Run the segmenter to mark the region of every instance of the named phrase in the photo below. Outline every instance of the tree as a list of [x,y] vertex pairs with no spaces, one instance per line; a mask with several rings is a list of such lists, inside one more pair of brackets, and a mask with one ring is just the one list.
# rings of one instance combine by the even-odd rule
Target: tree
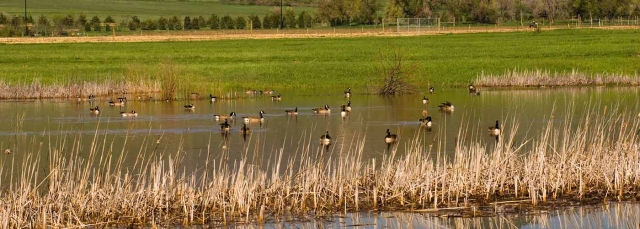
[[212,14],[209,19],[210,29],[214,29],[215,30],[220,29],[220,21],[219,17],[215,14]]
[[290,7],[286,7],[288,8],[285,8],[284,16],[284,27],[292,28],[296,28],[296,18],[294,9]]
[[298,16],[296,23],[299,29],[300,28],[306,28],[305,20],[306,20],[307,15],[305,11],[302,11]]
[[263,28],[267,29],[272,28],[279,28],[280,24],[280,9],[277,7],[273,7],[275,8],[272,8],[270,12],[269,12],[264,16],[263,23]]
[[91,19],[90,23],[92,26],[94,31],[101,31],[101,21],[98,16],[95,16]]
[[140,23],[141,23],[140,19],[136,16],[133,16],[129,22],[128,25],[129,30],[134,31],[141,28]]
[[[78,17],[76,21],[76,26],[79,27],[86,27],[87,21],[88,23],[87,16],[85,13],[81,13]],[[87,31],[86,28],[85,31]]]
[[192,29],[191,22],[191,20],[189,16],[185,16],[184,21],[184,29],[186,30],[188,30]]
[[205,20],[203,16],[198,16],[198,27],[201,28],[206,28],[208,25],[207,21]]
[[177,16],[173,16],[168,20],[168,24],[167,25],[169,30],[182,30],[182,24],[178,17]]
[[245,29],[246,27],[246,19],[242,16],[238,16],[235,21],[235,28],[238,29]]
[[62,24],[68,28],[73,27],[74,25],[74,19],[73,15],[69,15],[71,14],[68,15],[63,19]]
[[250,20],[252,24],[251,25],[253,29],[258,29],[262,27],[262,24],[259,17],[256,15],[251,15],[250,17],[249,15],[249,20]]
[[0,13],[0,24],[7,24],[9,21],[9,17],[5,14],[1,12]]
[[151,19],[147,19],[141,23],[140,26],[142,30],[155,30],[157,29],[157,25],[155,21]]
[[168,20],[166,18],[162,17],[160,17],[157,22],[158,28],[160,30],[167,30],[168,28],[167,23],[168,25]]
[[192,21],[191,22],[191,29],[198,30],[200,29],[200,22],[198,17],[194,17]]
[[[104,23],[115,23],[115,20],[109,15],[105,18]],[[106,25],[105,28],[106,31],[111,31],[111,29],[112,29],[110,25]]]
[[221,28],[224,29],[232,29],[235,28],[233,19],[229,15],[225,15],[221,20]]

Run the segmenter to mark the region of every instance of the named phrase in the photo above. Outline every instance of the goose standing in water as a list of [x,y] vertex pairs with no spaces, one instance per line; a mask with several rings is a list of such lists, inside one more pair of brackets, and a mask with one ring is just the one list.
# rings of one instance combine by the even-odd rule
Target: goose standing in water
[[331,144],[331,140],[332,140],[331,136],[330,136],[328,131],[326,131],[326,134],[321,136],[320,139],[320,143],[325,146],[327,146]]

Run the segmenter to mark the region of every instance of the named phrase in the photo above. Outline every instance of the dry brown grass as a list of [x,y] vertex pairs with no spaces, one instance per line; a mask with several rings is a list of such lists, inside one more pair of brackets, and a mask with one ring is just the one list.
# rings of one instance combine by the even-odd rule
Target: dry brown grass
[[0,99],[30,99],[53,98],[74,98],[78,96],[85,98],[91,94],[98,95],[112,95],[159,92],[161,87],[157,81],[147,80],[114,80],[106,82],[72,82],[65,84],[42,85],[38,79],[34,79],[30,84],[10,85],[0,80]]
[[[555,127],[553,114],[540,136],[514,144],[518,125],[507,122],[503,125],[503,141],[486,145],[467,137],[465,130],[460,130],[460,138],[452,155],[425,145],[418,138],[405,141],[406,155],[397,155],[395,148],[381,160],[363,158],[366,141],[355,135],[352,139],[335,139],[341,144],[347,144],[344,150],[324,149],[318,146],[316,136],[301,139],[299,152],[291,152],[294,158],[284,160],[282,150],[271,156],[268,168],[249,163],[250,159],[265,152],[247,150],[243,160],[228,161],[225,148],[218,151],[214,145],[207,148],[205,164],[195,172],[186,172],[180,163],[181,152],[165,158],[151,135],[145,138],[133,168],[123,168],[124,150],[118,158],[112,155],[111,142],[97,130],[90,148],[75,147],[66,151],[56,145],[24,151],[14,150],[12,155],[22,155],[23,160],[20,171],[13,170],[14,166],[1,168],[0,172],[5,178],[0,196],[0,228],[29,227],[68,227],[72,226],[209,224],[250,223],[276,219],[285,219],[312,214],[316,217],[360,211],[403,210],[418,212],[437,212],[443,210],[455,210],[459,216],[494,215],[498,206],[520,203],[524,212],[530,207],[565,201],[584,202],[637,199],[640,186],[640,149],[638,137],[639,122],[635,115],[605,109],[593,109],[582,117],[565,117],[565,122]],[[46,164],[41,164],[40,155],[47,155]],[[67,145],[66,138],[56,141]]]
[[593,85],[640,85],[640,78],[637,74],[633,75],[625,75],[612,73],[594,74],[587,74],[580,72],[575,69],[569,72],[552,72],[548,70],[521,70],[515,69],[506,71],[501,75],[492,75],[482,73],[476,80],[474,84],[478,86],[493,87],[527,87],[534,86],[538,87],[549,86],[570,86]]

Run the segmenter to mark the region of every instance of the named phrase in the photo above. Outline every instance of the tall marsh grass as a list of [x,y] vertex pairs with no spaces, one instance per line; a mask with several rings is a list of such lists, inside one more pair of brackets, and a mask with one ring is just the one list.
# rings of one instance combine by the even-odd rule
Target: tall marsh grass
[[[310,215],[319,217],[350,212],[403,210],[417,212],[437,212],[441,210],[456,210],[459,216],[493,215],[497,205],[519,203],[523,211],[531,207],[552,205],[559,202],[599,202],[607,200],[633,200],[640,197],[640,145],[638,141],[639,123],[635,115],[605,109],[592,111],[581,117],[550,118],[543,132],[531,139],[514,139],[519,124],[506,122],[503,126],[503,137],[496,143],[482,144],[470,138],[461,130],[454,151],[449,153],[427,146],[417,137],[398,145],[380,160],[365,159],[363,149],[368,140],[352,141],[337,139],[342,144],[351,144],[341,150],[319,148],[316,136],[301,139],[299,150],[290,153],[294,158],[284,159],[282,149],[269,157],[268,167],[252,164],[250,159],[265,152],[247,150],[242,160],[229,161],[226,150],[210,144],[202,157],[203,167],[187,169],[181,162],[182,154],[165,152],[153,136],[146,136],[132,167],[124,167],[125,150],[118,156],[108,139],[97,130],[89,148],[76,147],[78,140],[58,140],[59,144],[41,146],[27,151],[14,150],[12,154],[2,156],[12,164],[1,168],[0,228],[128,225],[136,226],[250,223],[287,219]],[[406,147],[406,154],[399,155],[396,147]],[[58,146],[66,144],[75,145],[69,149]]]
[[474,84],[478,86],[495,87],[518,87],[541,86],[571,86],[594,85],[640,85],[640,77],[637,72],[633,75],[628,75],[612,73],[590,74],[580,72],[574,69],[569,72],[554,72],[547,70],[521,70],[515,69],[505,71],[502,75],[484,74],[484,72],[479,75]]

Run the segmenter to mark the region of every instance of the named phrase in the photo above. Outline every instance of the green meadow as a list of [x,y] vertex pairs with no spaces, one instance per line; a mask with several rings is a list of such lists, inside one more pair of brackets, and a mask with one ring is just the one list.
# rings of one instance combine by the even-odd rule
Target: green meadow
[[589,74],[616,73],[631,75],[636,73],[640,64],[640,30],[599,30],[584,29],[547,31],[538,34],[531,32],[462,34],[406,37],[324,38],[304,39],[225,40],[215,41],[138,43],[84,43],[0,45],[0,79],[9,84],[31,84],[35,77],[44,85],[74,82],[137,79],[159,79],[168,64],[177,73],[182,88],[193,91],[206,92],[213,90],[242,90],[250,88],[283,90],[292,89],[334,88],[342,90],[348,86],[362,89],[377,85],[381,81],[383,57],[396,51],[404,56],[403,64],[410,69],[412,83],[421,87],[432,85],[439,87],[462,86],[474,81],[480,73],[501,74],[508,70],[545,70],[562,72],[575,70]]
[[[40,15],[52,16],[61,15],[86,13],[90,18],[96,15],[103,19],[108,15],[113,16],[116,20],[129,19],[135,15],[142,19],[150,18],[155,19],[161,16],[167,17],[174,16],[202,16],[206,18],[211,14],[236,16],[241,15],[247,16],[253,14],[263,17],[273,6],[240,5],[228,4],[223,4],[216,0],[183,1],[169,0],[165,1],[151,0],[45,0],[27,0],[27,11],[37,19]],[[4,0],[0,2],[0,12],[22,15],[24,14],[24,0]],[[315,8],[305,7],[294,7],[297,13],[303,10],[310,11],[315,11]]]

